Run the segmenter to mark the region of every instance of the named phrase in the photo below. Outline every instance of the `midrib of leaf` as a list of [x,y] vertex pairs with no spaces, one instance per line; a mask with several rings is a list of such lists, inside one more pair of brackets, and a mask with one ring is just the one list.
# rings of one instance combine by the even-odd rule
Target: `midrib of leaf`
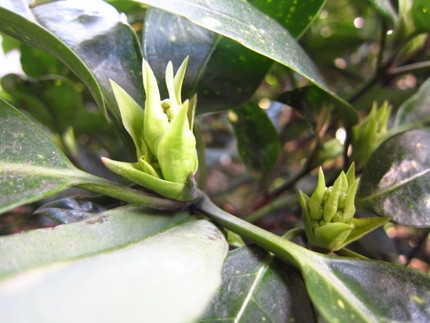
[[394,191],[400,187],[407,184],[408,183],[413,181],[418,178],[427,174],[430,173],[430,168],[415,174],[414,175],[407,178],[398,182],[398,183],[393,185],[389,188],[367,196],[364,198],[358,199],[357,202],[359,204],[363,203],[367,201],[378,197],[382,195],[384,195],[390,192]]
[[262,266],[259,268],[255,275],[255,278],[248,292],[242,305],[237,314],[236,318],[234,319],[234,323],[239,323],[241,318],[242,317],[254,294],[256,289],[268,267],[268,266],[271,261],[272,257],[265,259]]
[[17,163],[0,162],[0,173],[8,173],[25,174],[37,176],[43,176],[61,178],[66,178],[72,183],[76,183],[87,182],[91,175],[81,171],[77,169],[57,168],[48,167]]
[[[300,258],[301,271],[306,279],[307,276],[306,271],[313,272],[321,277],[333,290],[337,292],[340,297],[338,297],[338,301],[342,301],[346,300],[348,303],[343,305],[346,307],[354,308],[354,312],[360,316],[362,322],[377,321],[372,312],[368,310],[367,306],[351,292],[339,278],[333,273],[324,260],[316,259],[318,257],[326,257],[315,255],[315,257],[308,257],[312,254],[304,256]],[[307,288],[312,300],[314,297],[311,288]],[[318,308],[319,311],[323,312],[326,308],[323,306]],[[329,311],[324,316],[327,318],[333,314]],[[343,300],[339,298],[343,296]],[[358,318],[354,318],[355,322]],[[307,281],[305,278],[305,285]]]

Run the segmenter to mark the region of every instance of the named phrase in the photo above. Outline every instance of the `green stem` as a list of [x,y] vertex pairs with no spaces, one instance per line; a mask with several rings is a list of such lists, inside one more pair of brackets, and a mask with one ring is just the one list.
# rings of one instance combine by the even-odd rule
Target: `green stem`
[[288,240],[292,240],[294,238],[305,234],[305,230],[302,228],[293,228],[286,232],[282,237],[282,239]]
[[353,258],[362,259],[368,260],[368,258],[362,255],[351,250],[346,248],[343,248],[337,251],[336,250],[336,254],[340,255],[341,256],[349,257]]
[[247,216],[246,216],[245,220],[252,223],[267,215],[275,210],[285,207],[294,203],[298,201],[298,199],[297,195],[292,195],[280,198],[274,200],[270,203],[259,209]]
[[305,256],[312,252],[293,243],[250,223],[231,214],[226,212],[215,205],[205,193],[201,192],[202,196],[201,200],[195,205],[195,209],[199,211],[226,228],[253,242],[266,250],[271,252],[283,260],[299,268],[302,268],[304,264],[301,260],[301,258],[309,258]]
[[119,184],[81,171],[80,177],[85,183],[81,182],[72,186],[85,189],[109,196],[129,203],[137,204],[154,209],[176,211],[185,209],[190,203],[176,201],[160,197],[127,187]]

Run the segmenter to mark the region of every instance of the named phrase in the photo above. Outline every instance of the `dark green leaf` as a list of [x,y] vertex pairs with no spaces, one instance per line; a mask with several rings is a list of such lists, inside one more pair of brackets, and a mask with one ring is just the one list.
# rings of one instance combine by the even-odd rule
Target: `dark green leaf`
[[[60,39],[78,55],[94,75],[105,97],[113,123],[117,128],[121,129],[122,125],[119,112],[110,86],[109,79],[113,80],[123,88],[142,106],[144,102],[144,93],[141,72],[142,59],[140,45],[134,32],[125,20],[113,7],[101,0],[86,1],[80,0],[76,1],[56,1],[48,4],[35,7],[32,11],[38,22]],[[67,19],[58,19],[59,15]]]
[[[143,43],[144,56],[153,69],[157,79],[164,80],[165,70],[168,61],[172,61],[177,69],[186,56],[190,57],[184,84],[185,97],[191,97],[194,93],[198,93],[197,113],[201,114],[211,111],[231,109],[245,103],[255,91],[272,65],[272,61],[244,47],[238,43],[201,27],[179,16],[154,8],[150,8],[146,16]],[[165,89],[163,97],[167,97]],[[161,84],[163,89],[165,84]]]
[[221,282],[221,272],[228,246],[222,233],[211,223],[205,220],[193,220],[185,214],[149,214],[136,208],[125,207],[77,223],[59,226],[54,229],[41,229],[1,238],[2,260],[11,271],[0,283],[0,312],[2,319],[8,322],[32,321],[36,318],[44,322],[157,322],[192,322],[202,313]]
[[0,213],[22,204],[32,202],[60,191],[79,181],[80,171],[76,169],[56,146],[52,143],[47,135],[24,116],[0,98]]
[[410,123],[415,123],[430,122],[430,78],[423,83],[416,94],[415,94],[400,106],[397,112],[394,125],[397,127],[404,126]]
[[361,178],[360,185],[357,195],[357,206],[368,210],[378,215],[392,217],[394,221],[405,225],[426,226],[430,225],[430,205],[429,201],[430,187],[430,130],[424,129],[406,132],[388,139],[373,153]]
[[395,10],[392,5],[391,1],[389,0],[369,0],[369,1],[378,12],[385,18],[389,20],[391,24],[395,23],[397,19],[397,14]]
[[281,25],[288,30],[293,37],[298,38],[304,33],[325,3],[325,0],[307,1],[286,0],[280,1],[254,0],[250,0],[249,2],[258,9],[275,20]]
[[36,47],[49,53],[64,62],[88,87],[91,91],[98,105],[104,109],[103,95],[97,82],[93,75],[87,67],[77,55],[59,39],[50,32],[36,22],[35,18],[30,10],[26,1],[20,0],[0,0],[0,18],[2,22],[0,25],[0,31],[23,42],[28,45]]
[[[119,112],[110,87],[109,79],[113,79],[131,94],[137,102],[143,105],[143,87],[141,77],[141,60],[140,45],[134,32],[121,15],[110,5],[100,0],[94,1],[58,1],[38,6],[30,10],[25,0],[0,0],[1,31],[23,42],[28,45],[36,47],[49,53],[63,62],[89,87],[96,100],[97,104],[106,112],[116,129],[123,129]],[[123,137],[128,138],[127,134],[122,130]],[[108,104],[105,110],[104,98]]]
[[200,320],[200,322],[308,322],[315,322],[314,312],[302,280],[298,271],[292,267],[282,262],[265,251],[256,247],[244,247],[230,252],[223,269],[223,282],[221,288],[213,300],[206,314]]
[[259,175],[266,176],[271,171],[277,160],[281,152],[281,142],[274,126],[264,110],[260,108],[257,104],[251,102],[246,105],[231,112],[230,121],[233,127],[237,140],[238,150],[242,160],[249,170]]
[[215,1],[203,0],[173,0],[160,2],[156,0],[137,0],[139,1],[184,17],[196,24],[233,40],[254,51],[286,66],[297,72],[328,93],[340,102],[341,117],[344,123],[348,126],[357,122],[357,115],[349,105],[331,92],[320,75],[313,63],[290,34],[274,20],[256,9],[251,5],[244,1],[219,0]]
[[[210,111],[228,109],[239,106],[248,100],[260,83],[272,64],[270,60],[256,53],[229,39],[201,27],[183,18],[155,8],[149,8],[146,16],[143,41],[143,48],[145,57],[152,67],[158,79],[163,79],[165,67],[168,61],[172,60],[175,66],[179,66],[186,56],[191,56],[185,80],[184,89],[188,97],[198,92],[199,102],[197,112],[202,113]],[[259,0],[254,0],[250,2],[265,13],[273,17],[286,28],[293,30],[292,35],[297,36],[302,33],[319,10],[324,1],[302,2],[298,4],[292,1],[270,2]]]
[[20,59],[22,68],[25,74],[31,77],[38,77],[48,75],[67,75],[69,70],[67,68],[62,62],[47,53],[36,48],[21,44],[20,48]]
[[62,134],[68,127],[72,126],[80,111],[83,107],[82,96],[81,92],[72,83],[65,79],[53,76],[49,78],[37,79],[24,79],[23,77],[13,74],[9,74],[2,78],[1,83],[3,89],[11,95],[16,100],[16,105],[21,107],[28,111],[37,121],[47,126],[53,131]]
[[315,254],[303,261],[302,274],[309,294],[318,311],[324,316],[327,321],[344,322],[425,322],[430,320],[430,280],[429,276],[413,269],[382,262],[323,256]]

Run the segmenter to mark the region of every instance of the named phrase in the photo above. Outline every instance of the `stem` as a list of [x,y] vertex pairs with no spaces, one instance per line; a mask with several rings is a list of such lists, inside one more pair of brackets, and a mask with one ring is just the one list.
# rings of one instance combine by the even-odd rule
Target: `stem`
[[153,209],[174,211],[183,210],[191,203],[189,202],[181,202],[159,197],[145,192],[133,189],[128,187],[84,172],[80,172],[79,177],[85,181],[85,183],[79,183],[72,186],[89,190],[109,196],[130,203],[142,205]]
[[430,61],[422,61],[424,62],[420,62],[401,66],[391,68],[391,69],[387,71],[387,74],[392,75],[398,75],[408,73],[413,73],[422,70],[430,69]]
[[286,232],[282,237],[282,239],[288,240],[292,240],[294,238],[305,234],[305,230],[302,228],[293,228]]
[[245,218],[246,221],[251,223],[256,221],[273,211],[287,206],[298,201],[298,199],[297,195],[292,195],[280,198],[279,198],[275,200],[261,208],[252,213]]
[[350,257],[352,258],[363,259],[367,260],[368,258],[362,255],[351,250],[346,248],[342,248],[342,249],[336,251],[336,255],[337,254],[341,256]]
[[300,258],[305,257],[307,253],[311,253],[306,249],[301,247],[294,243],[284,239],[276,235],[250,223],[231,214],[226,212],[215,205],[205,193],[201,192],[202,199],[195,205],[195,209],[199,211],[218,223],[230,230],[251,241],[268,251],[273,253],[283,260],[298,268],[302,268],[304,264],[300,260]]

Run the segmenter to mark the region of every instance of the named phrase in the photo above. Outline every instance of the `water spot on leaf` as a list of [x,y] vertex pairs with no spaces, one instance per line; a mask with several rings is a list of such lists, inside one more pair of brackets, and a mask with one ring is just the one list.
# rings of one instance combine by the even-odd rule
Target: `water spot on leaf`
[[204,17],[202,21],[203,25],[208,28],[216,28],[222,26],[222,23],[216,19],[212,17]]

